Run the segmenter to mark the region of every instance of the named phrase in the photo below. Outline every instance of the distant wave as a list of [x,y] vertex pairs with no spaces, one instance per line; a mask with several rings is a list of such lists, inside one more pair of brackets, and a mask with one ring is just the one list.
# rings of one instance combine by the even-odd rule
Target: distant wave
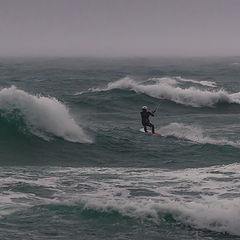
[[39,96],[35,96],[28,93],[22,90],[17,89],[14,85],[11,87],[0,90],[0,104],[1,116],[3,117],[12,113],[17,110],[19,114],[24,120],[27,126],[32,133],[40,137],[47,138],[47,134],[52,134],[56,136],[64,138],[66,140],[74,142],[90,143],[91,139],[85,134],[80,126],[78,126],[74,119],[71,116],[66,106],[54,98]]
[[197,85],[201,85],[203,86],[210,87],[214,88],[217,87],[215,82],[209,81],[199,81],[190,79],[186,79],[179,76],[175,77],[171,77],[173,78],[166,77],[162,78],[153,78],[149,80],[152,80],[156,82],[162,83],[166,83],[170,85],[177,85],[182,83],[180,82],[186,82],[193,83]]
[[[144,84],[143,82],[139,83],[133,79],[129,77],[124,78],[114,82],[110,82],[105,88],[92,88],[87,91],[91,91],[89,92],[107,91],[115,89],[121,89],[134,91],[137,93],[141,93],[160,99],[164,99],[173,101],[177,103],[189,106],[196,107],[212,107],[218,103],[233,103],[240,104],[240,92],[231,94],[226,91],[222,89],[218,90],[212,89],[200,89],[193,86],[184,88],[179,86],[179,82],[186,81],[190,82],[197,83],[197,81],[193,80],[187,80],[179,77],[171,78],[166,77],[164,78],[157,78],[151,79],[153,82],[145,81],[149,84]],[[203,81],[198,83],[203,86],[216,87],[214,82]],[[83,94],[84,92],[78,93]]]
[[231,63],[230,65],[237,66],[239,66],[240,64],[239,62],[233,62],[235,63]]
[[186,79],[179,76],[180,77],[176,77],[177,80],[185,82],[190,82],[204,86],[211,87],[216,87],[216,83],[211,81],[198,81],[190,79]]
[[180,139],[183,139],[202,144],[226,145],[229,145],[240,148],[240,142],[235,142],[225,139],[215,139],[210,137],[206,134],[204,134],[203,130],[199,127],[195,126],[187,125],[179,123],[172,123],[168,125],[161,128],[157,130],[161,136],[165,136],[165,137],[169,136],[173,136]]

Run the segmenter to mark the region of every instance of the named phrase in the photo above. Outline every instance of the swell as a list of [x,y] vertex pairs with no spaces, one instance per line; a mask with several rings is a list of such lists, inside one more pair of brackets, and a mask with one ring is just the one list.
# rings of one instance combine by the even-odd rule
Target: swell
[[[107,87],[99,88],[91,88],[86,91],[79,92],[74,95],[79,95],[90,92],[95,92],[110,91],[116,89],[120,89],[129,91],[133,91],[137,93],[145,94],[154,98],[165,100],[169,100],[179,104],[195,107],[213,107],[219,103],[236,104],[240,104],[240,93],[228,93],[226,90],[217,88],[216,83],[212,82],[192,80],[179,77],[169,78],[171,77],[159,78],[155,78],[149,79],[143,82],[138,82],[133,79],[134,78],[126,77],[117,81],[108,83]],[[193,84],[192,86],[185,86],[184,83]]]

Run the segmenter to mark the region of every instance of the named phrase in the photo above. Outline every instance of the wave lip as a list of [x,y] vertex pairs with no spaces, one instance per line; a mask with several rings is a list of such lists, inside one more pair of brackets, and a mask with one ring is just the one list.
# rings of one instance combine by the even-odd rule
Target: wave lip
[[46,134],[52,134],[56,136],[64,138],[64,139],[72,142],[91,143],[92,141],[84,132],[80,126],[78,126],[74,119],[71,116],[66,106],[54,98],[39,96],[35,96],[27,93],[27,92],[18,89],[14,86],[9,88],[5,88],[0,91],[0,109],[5,112],[10,113],[17,109],[25,121],[30,130],[33,134],[46,139],[49,137]]
[[[195,107],[212,107],[218,103],[233,103],[240,104],[240,93],[235,93],[231,94],[226,91],[222,89],[211,90],[207,89],[200,89],[193,86],[187,88],[179,87],[178,85],[179,81],[185,81],[201,84],[199,85],[215,87],[215,83],[213,82],[203,81],[199,82],[194,80],[189,80],[178,77],[172,78],[156,78],[150,79],[144,82],[139,83],[130,77],[126,77],[114,82],[110,82],[105,88],[94,88],[88,89],[93,92],[103,91],[107,91],[115,89],[124,89],[134,91],[137,93],[142,93],[155,98],[162,99],[170,100],[183,105]],[[155,82],[146,84],[150,80]]]

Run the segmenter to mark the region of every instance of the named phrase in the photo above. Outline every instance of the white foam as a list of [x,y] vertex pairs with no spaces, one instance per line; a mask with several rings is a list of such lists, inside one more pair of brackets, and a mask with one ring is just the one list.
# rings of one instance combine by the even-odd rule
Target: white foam
[[236,66],[240,65],[240,63],[239,62],[235,62],[230,64],[230,65]]
[[[46,197],[42,197],[32,193],[22,193],[14,192],[14,190],[0,193],[3,203],[0,209],[0,214],[4,216],[13,205],[13,211],[18,209],[18,208],[43,204],[56,203],[73,205],[81,203],[87,208],[95,209],[103,211],[116,210],[125,216],[129,216],[144,219],[146,218],[156,222],[162,221],[165,214],[171,214],[176,220],[199,229],[208,229],[213,231],[234,234],[240,236],[240,230],[239,226],[240,218],[240,212],[239,208],[240,202],[240,164],[230,164],[230,165],[178,170],[171,170],[144,168],[52,168],[38,171],[34,170],[34,177],[37,171],[38,178],[33,178],[33,174],[32,169],[23,168],[16,172],[15,169],[7,169],[13,174],[12,178],[6,178],[9,174],[5,168],[1,168],[1,174],[0,181],[5,180],[4,185],[9,188],[17,183],[26,183],[32,186],[37,186],[46,188],[54,192],[54,196]],[[71,185],[66,184],[66,181],[70,181]],[[78,187],[82,183],[84,187]]]
[[215,139],[208,136],[203,130],[200,126],[187,125],[179,123],[170,123],[169,125],[162,127],[159,129],[157,129],[157,131],[160,135],[165,137],[172,136],[176,137],[176,138],[189,140],[198,143],[205,144],[210,143],[208,144],[221,145],[230,145],[236,147],[240,147],[240,143],[239,142],[235,142],[225,139]]
[[73,142],[91,142],[91,139],[85,134],[80,126],[78,126],[74,119],[71,116],[66,106],[54,98],[39,96],[35,96],[27,93],[27,92],[18,89],[14,86],[9,88],[5,88],[0,91],[0,109],[6,112],[11,112],[16,109],[18,109],[25,120],[32,133],[37,135],[41,137],[45,137],[44,133],[49,133]]
[[240,215],[239,206],[240,202],[239,199],[225,200],[215,199],[212,196],[207,202],[207,198],[205,201],[193,202],[187,204],[185,203],[172,203],[168,204],[169,209],[172,211],[176,219],[195,227],[203,229],[207,229],[213,231],[226,233],[225,232],[236,235],[240,235],[239,226]]
[[184,82],[190,82],[204,86],[212,87],[216,87],[216,83],[211,81],[198,81],[191,79],[186,79],[179,76],[178,77],[174,77],[178,80]]
[[[187,82],[208,87],[212,87],[213,88],[217,87],[215,82],[209,81],[199,81],[191,79],[186,79],[179,76],[175,77],[169,77],[155,78],[149,79],[156,82],[163,83],[167,83],[169,85],[175,86],[182,83],[183,82]],[[145,81],[148,82],[149,80]]]
[[[155,83],[149,84],[147,85],[139,83],[135,81],[129,77],[124,78],[114,82],[109,83],[106,88],[93,88],[89,90],[94,91],[108,91],[114,89],[125,89],[137,92],[138,93],[143,93],[156,98],[161,99],[165,99],[173,101],[182,104],[195,107],[201,107],[205,106],[212,107],[219,102],[234,103],[240,104],[240,93],[229,94],[227,91],[221,89],[219,90],[205,90],[199,89],[195,87],[183,88],[177,86],[177,78],[173,79],[169,78],[158,79]],[[205,84],[206,86],[206,82],[201,84]],[[193,81],[192,79],[188,81]]]
[[[103,89],[103,90],[107,91],[105,90],[120,89],[134,89],[135,86],[137,86],[137,84],[133,79],[129,77],[124,77],[126,78],[123,78],[119,80],[114,82],[110,82],[107,86],[107,87]],[[101,90],[100,88],[99,90]]]
[[[206,168],[178,170],[176,171],[165,171],[158,169],[106,169],[101,174],[110,174],[114,177],[103,182],[99,182],[96,186],[96,190],[87,194],[82,194],[80,201],[84,204],[86,208],[92,208],[107,211],[114,209],[125,215],[143,218],[151,216],[154,221],[159,222],[159,213],[163,214],[167,214],[171,213],[175,219],[184,223],[200,229],[208,229],[213,231],[240,235],[239,225],[240,215],[239,206],[240,202],[240,198],[230,196],[236,194],[240,195],[239,187],[240,181],[240,164],[234,164],[232,165]],[[131,189],[143,189],[155,192],[156,196],[131,195]],[[100,174],[96,168],[92,170],[92,174]]]

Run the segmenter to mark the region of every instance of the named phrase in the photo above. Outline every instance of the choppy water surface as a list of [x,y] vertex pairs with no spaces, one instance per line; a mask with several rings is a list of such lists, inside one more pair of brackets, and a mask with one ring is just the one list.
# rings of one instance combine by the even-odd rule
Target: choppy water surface
[[[0,217],[1,239],[189,239],[239,239],[239,205],[240,197],[239,193],[240,117],[240,88],[238,83],[240,75],[240,58],[226,58],[222,59],[44,59],[0,59],[0,77],[1,81],[0,96],[0,180],[1,196]],[[155,117],[151,119],[160,135],[145,134],[139,131],[141,127],[140,112],[142,105],[147,105],[151,109],[158,107]]]

